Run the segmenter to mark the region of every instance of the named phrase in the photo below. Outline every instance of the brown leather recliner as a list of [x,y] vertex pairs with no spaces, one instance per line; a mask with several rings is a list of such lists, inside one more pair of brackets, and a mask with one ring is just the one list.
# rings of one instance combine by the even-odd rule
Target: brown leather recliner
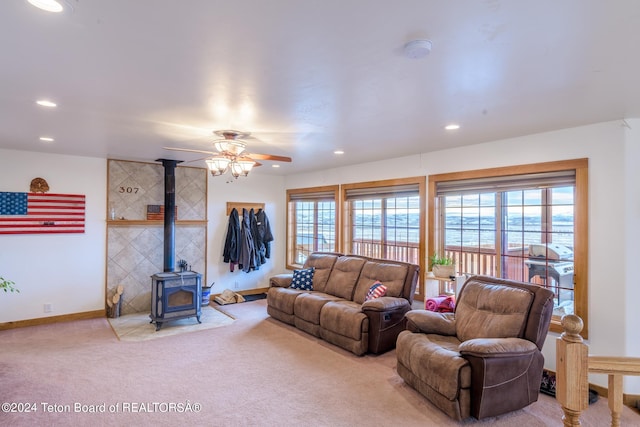
[[553,293],[548,289],[532,284],[484,276],[472,276],[465,283],[459,293],[454,313],[440,313],[423,310],[412,310],[406,314],[406,330],[399,334],[396,345],[398,374],[412,387],[452,418],[460,420],[473,416],[478,419],[495,416],[525,407],[538,399],[544,361],[541,351],[548,331],[553,309]]

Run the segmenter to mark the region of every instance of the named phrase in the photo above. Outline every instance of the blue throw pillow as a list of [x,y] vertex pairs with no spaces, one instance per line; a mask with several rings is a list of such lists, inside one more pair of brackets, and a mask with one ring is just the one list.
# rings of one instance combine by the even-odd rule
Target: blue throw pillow
[[309,291],[313,290],[313,277],[315,268],[311,267],[306,269],[298,270],[294,270],[292,282],[290,286],[291,288],[301,290],[305,290]]

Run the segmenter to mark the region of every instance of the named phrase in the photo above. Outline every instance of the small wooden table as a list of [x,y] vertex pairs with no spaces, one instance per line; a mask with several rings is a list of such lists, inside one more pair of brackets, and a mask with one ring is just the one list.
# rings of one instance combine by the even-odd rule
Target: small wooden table
[[457,280],[464,276],[457,276],[453,278],[439,277],[434,276],[432,272],[427,272],[425,279],[425,298],[429,298],[442,295],[457,295],[458,291],[457,286]]

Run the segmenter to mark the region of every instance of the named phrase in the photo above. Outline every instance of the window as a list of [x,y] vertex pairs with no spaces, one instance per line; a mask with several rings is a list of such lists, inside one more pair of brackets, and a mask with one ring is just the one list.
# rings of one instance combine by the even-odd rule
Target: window
[[[335,251],[378,258],[410,262],[420,265],[420,275],[416,298],[424,297],[421,284],[425,269],[425,215],[426,209],[425,202],[426,186],[425,177],[411,178],[312,188],[287,190],[287,269],[299,268],[303,264],[310,253],[316,251]],[[337,211],[338,200],[344,201],[342,212]],[[339,200],[337,191],[342,188]]]
[[[455,258],[458,271],[463,273],[488,275],[535,283],[550,288],[554,293],[554,315],[552,321],[552,330],[561,331],[559,325],[562,314],[575,314],[587,319],[587,159],[557,162],[430,176],[429,181],[430,190],[435,197],[429,202],[430,234],[429,250]],[[587,321],[582,332],[587,333]]]
[[[343,213],[344,222],[343,226],[344,252],[371,257],[409,262],[421,265],[421,275],[424,270],[425,249],[424,240],[425,225],[424,219],[425,181],[423,177],[342,185]],[[422,287],[418,286],[419,297]]]
[[336,203],[339,186],[329,186],[327,187],[319,187],[287,190],[287,268],[298,268],[302,266],[310,253],[317,251],[336,251],[337,219]]

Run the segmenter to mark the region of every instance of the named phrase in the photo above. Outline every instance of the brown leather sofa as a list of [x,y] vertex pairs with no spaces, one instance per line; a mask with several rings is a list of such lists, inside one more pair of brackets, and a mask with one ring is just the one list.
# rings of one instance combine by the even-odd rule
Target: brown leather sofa
[[[308,257],[303,268],[315,268],[312,291],[291,288],[292,274],[283,274],[272,277],[267,294],[267,311],[270,316],[347,350],[359,356],[368,352],[380,353],[393,349],[398,335],[404,328],[404,314],[410,310],[418,278],[419,266],[415,264],[336,253],[316,252]],[[366,302],[365,298],[374,281],[379,281],[387,287],[386,295]]]
[[541,350],[548,330],[553,308],[553,294],[550,290],[536,285],[484,276],[472,276],[465,283],[459,293],[454,313],[439,313],[423,310],[414,310],[406,314],[407,329],[399,334],[396,349],[398,374],[412,387],[452,418],[460,420],[473,416],[478,419],[495,416],[525,407],[537,400],[541,382],[544,360]]

